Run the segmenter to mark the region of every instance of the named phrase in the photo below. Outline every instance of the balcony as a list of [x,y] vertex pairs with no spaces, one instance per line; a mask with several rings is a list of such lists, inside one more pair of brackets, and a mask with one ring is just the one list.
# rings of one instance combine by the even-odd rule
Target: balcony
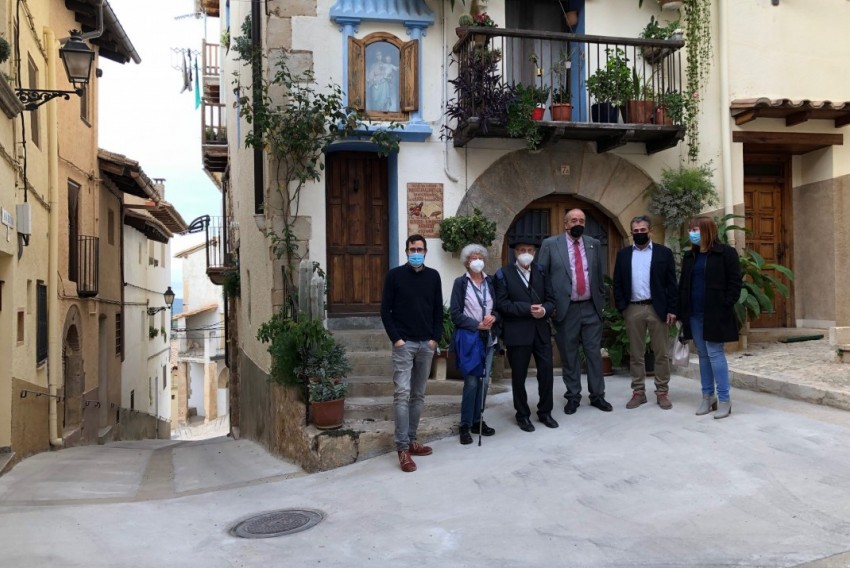
[[188,227],[188,233],[205,232],[206,270],[208,276],[215,285],[222,285],[227,274],[238,271],[234,256],[230,249],[230,244],[235,238],[237,227],[226,218],[205,215],[194,220]]
[[78,297],[83,298],[97,297],[99,290],[99,238],[94,236],[87,236],[79,235],[76,240],[76,250],[71,250],[72,262],[75,262],[75,273]]
[[597,152],[606,152],[630,142],[643,143],[648,154],[674,147],[686,136],[682,120],[683,82],[681,48],[685,45],[681,39],[650,40],[484,27],[459,28],[460,38],[453,47],[453,62],[457,67],[457,77],[451,80],[456,95],[446,109],[452,125],[447,132],[456,147],[462,147],[477,138],[528,138],[528,131],[517,132],[515,104],[525,96],[539,103],[532,131],[536,130],[537,148],[556,143],[560,139],[595,142]]
[[203,94],[201,103],[202,125],[201,139],[202,143],[202,156],[204,169],[213,174],[225,172],[228,161],[227,134],[225,123],[225,107],[220,101],[220,89],[221,83],[219,57],[219,45],[204,42],[202,46]]

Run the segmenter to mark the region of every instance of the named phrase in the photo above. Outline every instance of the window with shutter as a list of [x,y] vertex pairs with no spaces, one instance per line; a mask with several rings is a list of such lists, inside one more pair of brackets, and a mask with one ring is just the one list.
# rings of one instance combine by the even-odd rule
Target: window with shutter
[[364,112],[367,117],[374,120],[388,120],[405,121],[409,119],[409,113],[418,110],[418,42],[414,40],[406,42],[391,34],[384,32],[375,32],[361,39],[349,37],[348,62],[348,102],[350,106]]

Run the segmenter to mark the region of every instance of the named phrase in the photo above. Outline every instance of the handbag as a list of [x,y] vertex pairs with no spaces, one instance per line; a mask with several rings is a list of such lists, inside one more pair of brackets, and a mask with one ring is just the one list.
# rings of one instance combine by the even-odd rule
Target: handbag
[[683,333],[680,327],[679,333],[676,337],[672,339],[671,354],[671,361],[673,365],[680,367],[686,367],[689,365],[690,355],[690,348],[688,342],[683,337]]

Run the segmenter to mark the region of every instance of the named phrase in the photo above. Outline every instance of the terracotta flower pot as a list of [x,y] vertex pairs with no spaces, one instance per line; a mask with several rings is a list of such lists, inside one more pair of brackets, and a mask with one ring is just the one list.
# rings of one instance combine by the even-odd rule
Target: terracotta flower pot
[[310,408],[310,412],[313,424],[320,429],[335,429],[343,426],[345,397],[337,400],[318,402],[312,402]]
[[614,374],[612,360],[607,356],[602,356],[602,370],[603,376],[610,376]]
[[627,106],[627,118],[625,122],[637,124],[646,124],[654,122],[654,102],[650,100],[629,100]]
[[532,120],[539,121],[543,119],[543,116],[545,112],[545,107],[536,107],[532,112],[532,117],[531,115]]
[[570,10],[564,14],[566,23],[570,29],[574,29],[578,22],[578,11],[574,10]]
[[668,126],[673,125],[673,120],[667,115],[666,108],[662,106],[658,106],[655,111],[655,125],[661,125]]
[[553,103],[550,107],[553,122],[554,121],[570,121],[571,119],[572,105],[569,103]]

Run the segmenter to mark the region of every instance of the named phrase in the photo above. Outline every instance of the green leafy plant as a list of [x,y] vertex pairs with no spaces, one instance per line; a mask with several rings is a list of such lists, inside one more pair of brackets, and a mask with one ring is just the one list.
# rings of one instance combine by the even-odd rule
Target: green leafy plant
[[525,138],[528,150],[536,150],[543,139],[537,121],[533,120],[532,112],[548,98],[548,90],[539,87],[517,84],[512,87],[513,98],[507,109],[507,121],[506,128],[509,136],[513,138]]
[[225,298],[238,298],[241,293],[241,279],[238,265],[233,269],[225,274],[222,285],[222,290]]
[[660,182],[650,187],[648,191],[650,212],[664,217],[664,225],[667,232],[668,239],[678,239],[677,235],[681,233],[683,225],[710,205],[717,203],[719,199],[714,185],[712,165],[709,163],[696,167],[680,165],[677,169],[663,169]]
[[496,238],[496,223],[485,217],[479,209],[474,208],[472,215],[459,215],[444,219],[439,226],[439,236],[442,241],[443,250],[454,253],[460,251],[464,246],[474,243],[489,247]]
[[640,33],[639,37],[646,39],[660,39],[665,40],[669,38],[679,29],[680,24],[680,20],[677,20],[670,22],[666,25],[661,25],[663,24],[652,15],[649,22]]
[[2,35],[0,35],[0,63],[7,61],[11,54],[11,48],[9,43],[7,39]]
[[671,119],[674,124],[682,124],[685,114],[686,106],[684,96],[677,91],[673,90],[659,95],[658,102],[659,108],[663,108],[667,117]]
[[627,59],[623,50],[618,48],[606,48],[606,65],[597,69],[587,80],[587,90],[591,97],[598,103],[610,103],[620,107],[626,101],[634,98],[633,91],[632,72]]
[[158,336],[160,331],[160,330],[153,326],[149,326],[149,338],[152,339]]
[[685,98],[686,110],[684,117],[687,132],[688,160],[694,164],[699,158],[700,145],[699,140],[699,116],[702,98],[700,95],[706,84],[710,70],[712,54],[711,33],[711,0],[684,0],[683,8],[685,25],[684,30],[684,36],[687,43],[686,60],[686,91],[689,95]]
[[459,17],[458,24],[461,27],[469,27],[474,25],[474,22],[472,16],[468,14],[464,14]]
[[[762,256],[754,250],[749,248],[744,248],[739,254],[739,258],[743,281],[743,286],[738,300],[735,305],[735,312],[739,323],[743,324],[747,321],[753,321],[758,318],[761,313],[772,313],[777,295],[787,298],[789,294],[789,288],[782,280],[770,272],[776,272],[790,281],[794,281],[794,272],[787,267],[779,264],[766,262]],[[739,215],[729,214],[722,217],[714,219],[718,227],[718,239],[722,242],[728,244],[728,232],[733,231],[742,231],[747,234],[752,232],[744,227],[732,224],[733,218],[745,218]]]
[[613,306],[607,306],[603,308],[603,348],[607,349],[608,354],[614,367],[620,367],[624,357],[629,351],[629,341],[624,318],[620,311]]
[[268,344],[267,349],[271,357],[270,379],[279,384],[293,386],[308,385],[317,382],[340,382],[351,369],[343,346],[336,341],[320,320],[307,319],[299,322],[289,318],[281,311],[259,327],[257,334],[257,340]]
[[398,140],[392,131],[399,126],[394,123],[378,128],[370,128],[358,112],[345,106],[341,87],[331,82],[323,89],[319,89],[311,71],[296,72],[290,69],[287,50],[280,50],[276,67],[269,72],[269,79],[260,73],[265,53],[254,48],[251,39],[251,19],[247,16],[241,27],[242,35],[232,40],[232,47],[237,54],[236,60],[250,66],[252,80],[249,86],[242,85],[237,77],[234,82],[238,95],[240,117],[256,127],[246,129],[245,145],[268,153],[278,164],[270,169],[275,175],[270,185],[279,195],[279,206],[270,206],[275,201],[266,198],[264,212],[267,218],[265,233],[276,255],[284,261],[282,266],[287,288],[295,294],[294,273],[300,260],[297,235],[295,229],[302,192],[310,183],[320,182],[324,168],[324,153],[330,144],[342,138],[367,138],[378,147],[378,154],[384,155],[398,150]]

